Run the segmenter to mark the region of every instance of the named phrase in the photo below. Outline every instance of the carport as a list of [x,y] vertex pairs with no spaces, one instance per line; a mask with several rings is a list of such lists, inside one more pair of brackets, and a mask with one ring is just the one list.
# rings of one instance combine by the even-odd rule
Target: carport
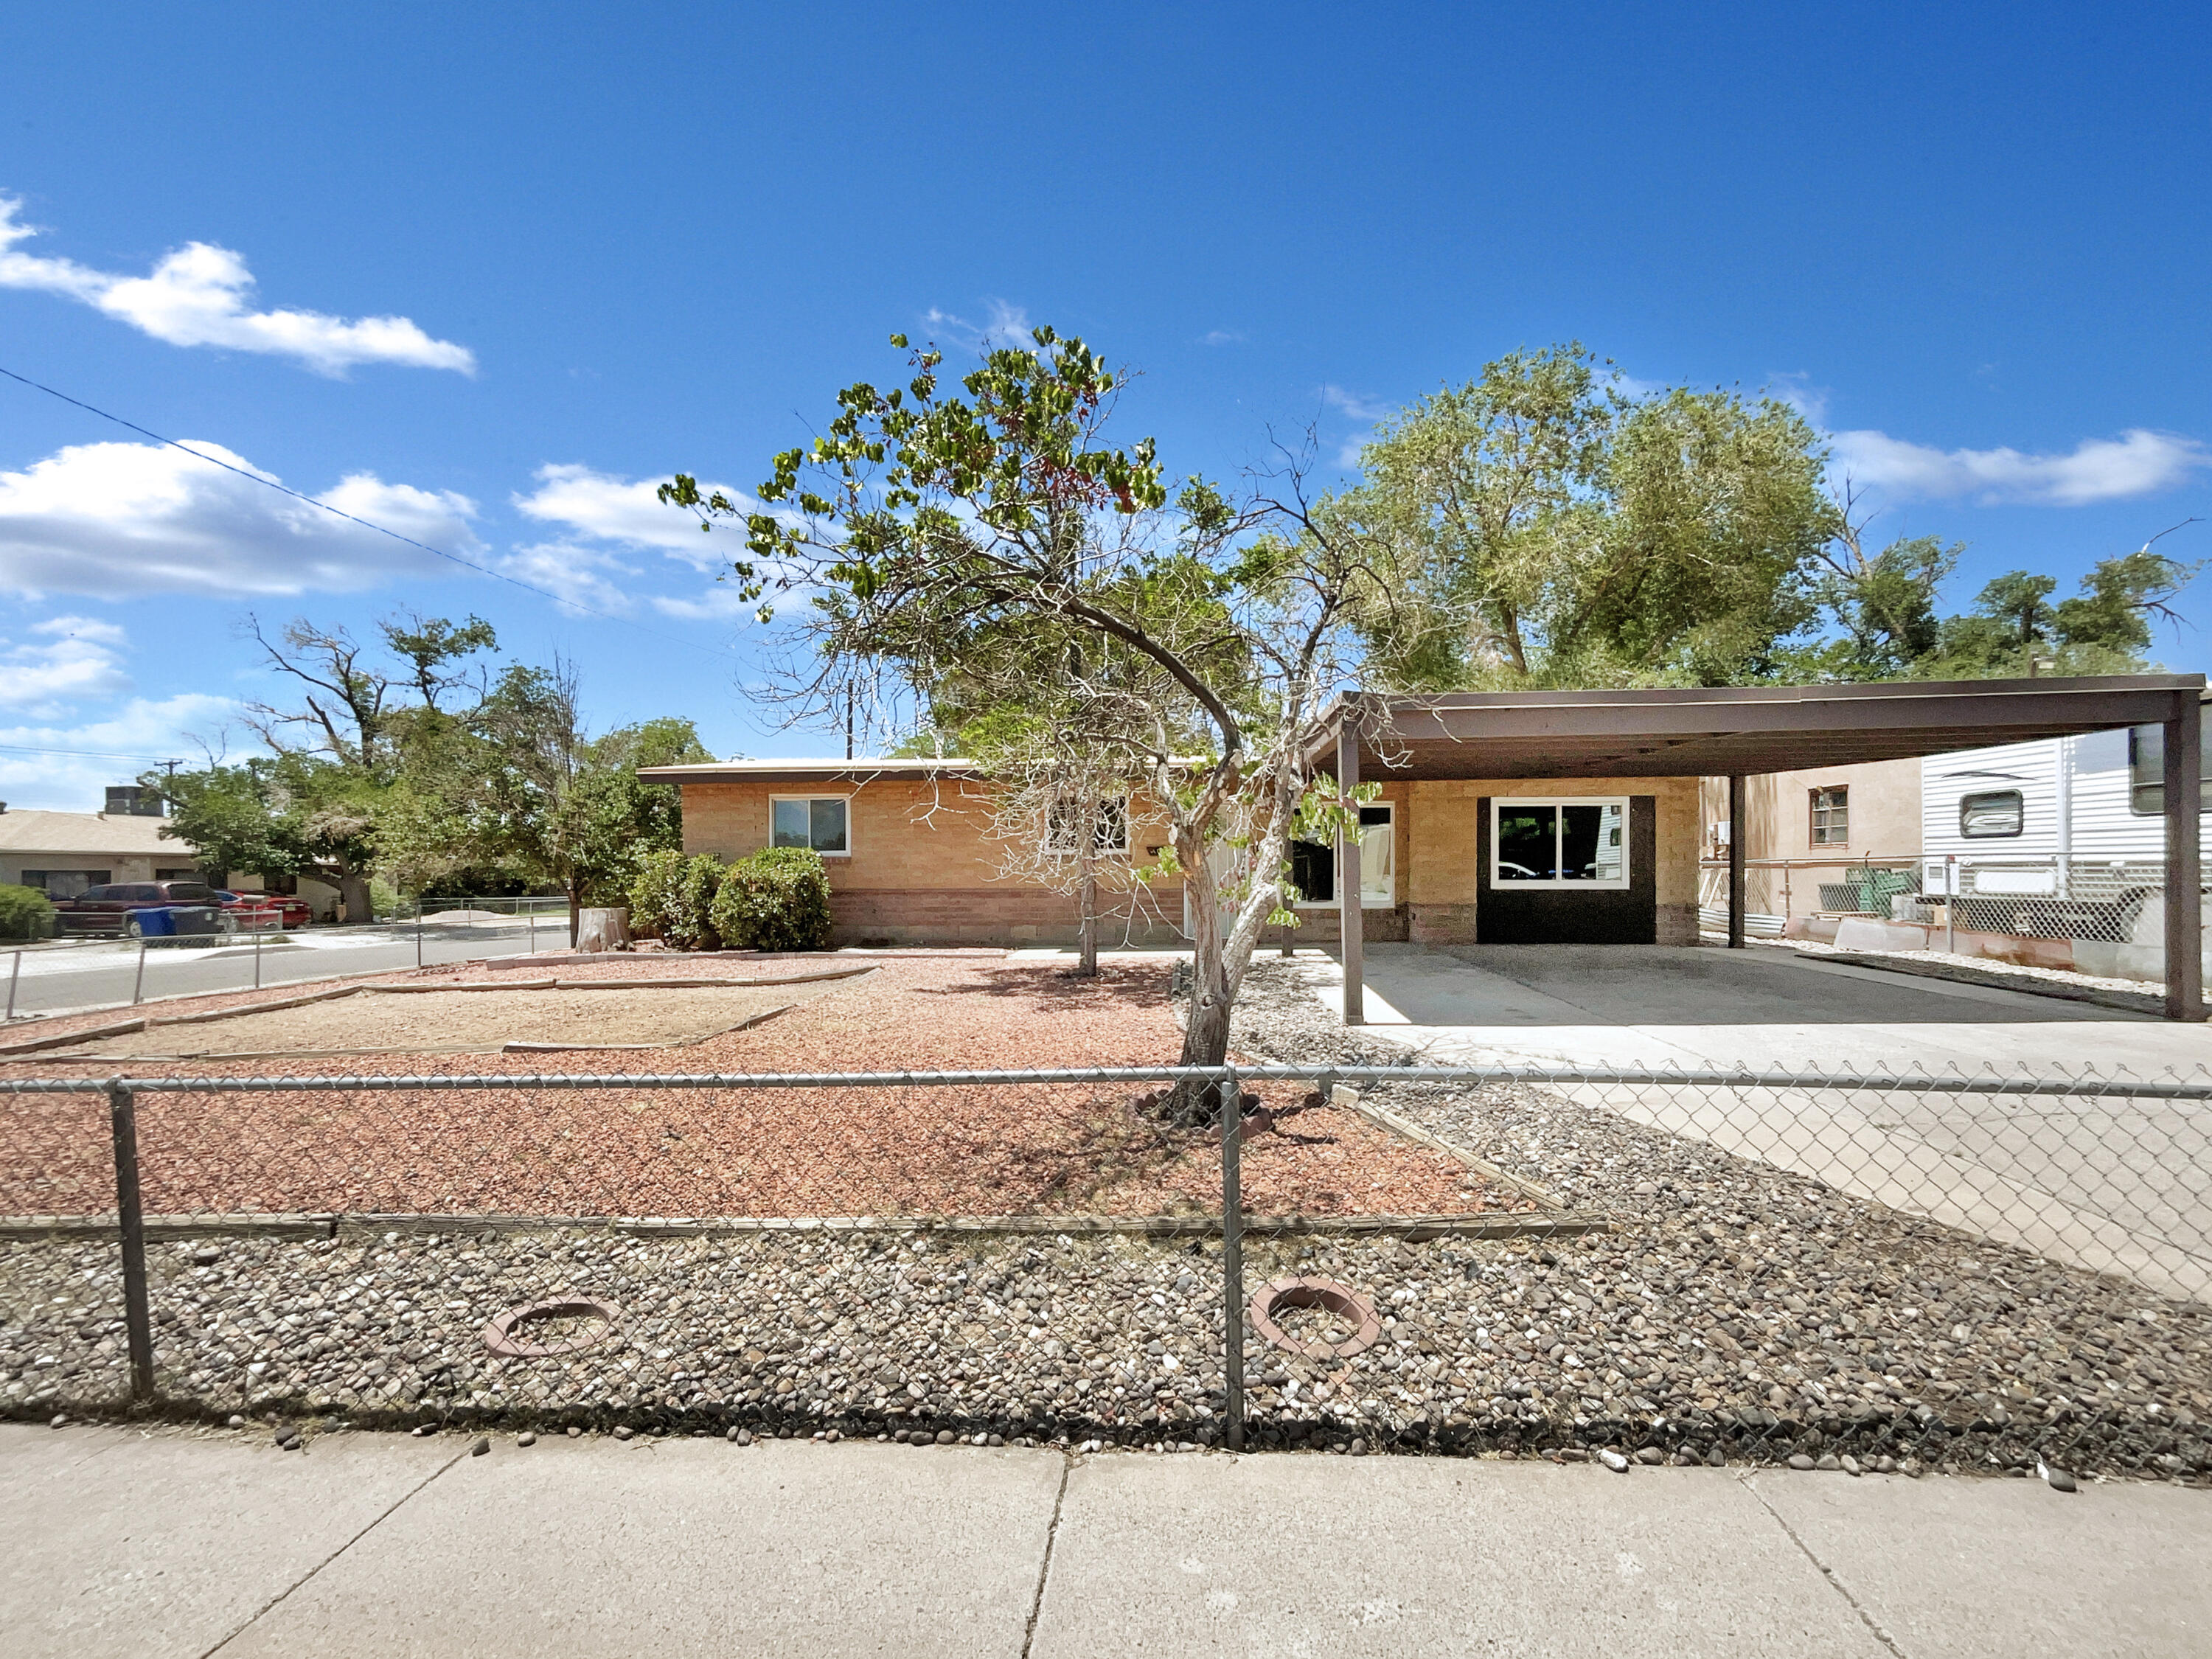
[[[1659,938],[1656,890],[1671,860],[1694,859],[1696,829],[1669,823],[1665,798],[1639,793],[1638,781],[1728,777],[1732,819],[1741,823],[1745,776],[1816,766],[1917,757],[2008,743],[2155,724],[2164,728],[2166,1014],[2175,1020],[2202,1020],[2200,821],[2203,675],[2151,675],[1936,683],[1400,695],[1348,693],[1330,708],[1308,760],[1348,792],[1364,781],[1405,786],[1418,824],[1424,786],[1435,786],[1434,830],[1413,837],[1402,860],[1411,890],[1439,902],[1412,904],[1413,925],[1451,943],[1482,943],[1485,931],[1528,942],[1528,917],[1556,917],[1561,942]],[[1364,1021],[1364,909],[1376,908],[1361,873],[1361,836],[1340,837],[1331,872],[1344,971],[1344,1021]],[[1731,836],[1728,945],[1743,945],[1744,841]],[[1509,823],[1516,848],[1557,836],[1550,866],[1504,861]],[[1575,863],[1586,848],[1609,836],[1609,862]],[[1472,821],[1472,836],[1446,833],[1454,819]],[[1514,784],[1511,804],[1492,786]]]

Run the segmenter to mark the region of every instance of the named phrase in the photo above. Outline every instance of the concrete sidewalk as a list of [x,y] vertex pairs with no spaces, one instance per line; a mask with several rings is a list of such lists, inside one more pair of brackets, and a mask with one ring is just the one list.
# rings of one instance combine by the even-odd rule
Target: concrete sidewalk
[[828,1656],[1376,1655],[2156,1656],[2212,1652],[2212,1492],[2112,1484],[2062,1496],[2039,1482],[1639,1468],[1624,1477],[1592,1466],[1429,1459],[1060,1454],[1013,1449],[558,1438],[468,1455],[468,1437],[328,1434],[289,1454],[253,1433],[0,1425],[0,1645],[15,1659],[281,1655]]

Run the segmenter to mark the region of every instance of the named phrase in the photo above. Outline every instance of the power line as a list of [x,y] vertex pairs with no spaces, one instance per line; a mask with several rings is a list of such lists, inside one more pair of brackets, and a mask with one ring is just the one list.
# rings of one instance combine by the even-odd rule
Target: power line
[[46,748],[0,744],[0,752],[111,759],[148,761],[157,764],[172,765],[178,763],[174,757],[137,753],[124,753],[114,751],[98,751],[62,748]]
[[653,637],[721,657],[725,651],[649,629],[628,618],[601,611],[422,542],[337,507],[245,468],[235,466],[1,366],[0,374],[215,466],[271,489],[308,505],[477,573],[552,600],[556,605],[641,631]]

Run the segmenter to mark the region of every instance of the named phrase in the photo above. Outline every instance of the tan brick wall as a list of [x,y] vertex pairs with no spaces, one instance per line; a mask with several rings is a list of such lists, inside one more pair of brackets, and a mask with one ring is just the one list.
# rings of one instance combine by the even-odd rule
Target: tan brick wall
[[[734,861],[769,845],[772,798],[836,796],[848,799],[848,856],[826,856],[837,944],[1011,944],[1073,942],[1080,927],[1075,898],[1001,876],[1000,845],[989,837],[989,819],[975,786],[951,781],[938,787],[901,778],[853,784],[774,785],[763,782],[688,783],[682,787],[685,851]],[[1134,937],[1141,943],[1171,941],[1182,914],[1180,886],[1154,887],[1135,908]],[[1141,863],[1164,836],[1157,820],[1139,814],[1132,823],[1132,854]],[[1108,878],[1103,909],[1127,917],[1132,910],[1125,872],[1119,882]],[[1131,929],[1126,919],[1102,926],[1102,945],[1118,945]]]

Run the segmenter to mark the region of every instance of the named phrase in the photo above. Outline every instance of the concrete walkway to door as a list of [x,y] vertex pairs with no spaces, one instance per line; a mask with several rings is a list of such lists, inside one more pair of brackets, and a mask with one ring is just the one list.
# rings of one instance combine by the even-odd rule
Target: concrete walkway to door
[[[2027,994],[1830,963],[1780,951],[1690,947],[1511,945],[1445,948],[1370,946],[1365,985],[1369,1026],[1436,1062],[1594,1068],[1775,1069],[1833,1074],[2102,1075],[2201,1079],[2212,1064],[2212,1029]],[[1838,1188],[2099,1271],[2123,1271],[2163,1294],[2204,1298],[2212,1280],[2212,1109],[2195,1102],[1588,1085],[1569,1092],[1638,1121],[1819,1178]],[[1330,1016],[1341,1007],[1341,971],[1332,960],[1307,953],[1295,962]]]

